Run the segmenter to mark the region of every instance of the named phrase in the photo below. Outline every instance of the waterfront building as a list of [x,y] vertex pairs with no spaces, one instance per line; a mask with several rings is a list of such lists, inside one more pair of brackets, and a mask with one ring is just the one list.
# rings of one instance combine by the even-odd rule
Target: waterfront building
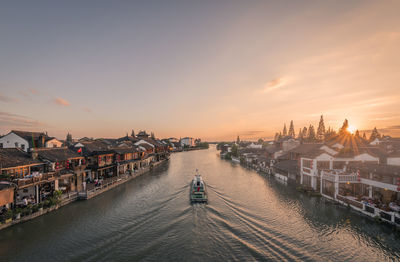
[[83,183],[86,179],[85,170],[86,162],[83,156],[71,150],[66,147],[60,148],[42,148],[34,149],[31,153],[33,157],[38,159],[46,164],[45,172],[48,174],[53,173],[55,178],[53,183],[49,186],[54,190],[60,190],[64,194],[70,195],[68,194],[79,192],[83,190]]
[[51,188],[47,186],[55,180],[54,174],[45,172],[45,163],[33,157],[19,148],[0,148],[1,174],[1,180],[6,182],[14,186],[15,192],[10,190],[3,192],[5,198],[10,199],[11,195],[15,193],[15,204],[19,205],[24,203],[27,204],[28,202],[32,204],[38,203],[47,196],[46,194],[51,192]]
[[141,157],[141,153],[138,147],[137,146],[125,147],[127,146],[123,146],[115,148],[111,149],[115,152],[116,157],[117,173],[119,175],[127,175],[137,171],[140,167]]
[[195,145],[195,139],[190,137],[183,137],[185,138],[181,138],[180,141],[182,147],[194,147]]
[[379,163],[379,157],[369,152],[365,151],[355,152],[351,150],[347,151],[341,151],[334,153],[329,147],[325,145],[318,148],[310,152],[305,155],[300,157],[300,183],[305,186],[313,189],[314,190],[319,190],[320,183],[319,182],[322,170],[330,170],[345,169],[346,165],[352,162],[362,162]]
[[86,158],[87,162],[87,168],[85,171],[87,178],[85,179],[89,182],[93,182],[97,183],[103,179],[112,177],[117,176],[116,163],[115,165],[114,158],[115,152],[105,143],[101,141],[94,140],[90,141],[81,141],[77,143],[73,146],[75,152],[79,152]]
[[0,148],[19,148],[26,152],[33,148],[52,147],[62,147],[62,142],[53,137],[48,137],[46,133],[41,132],[37,132],[23,131],[12,130],[11,132],[0,138]]

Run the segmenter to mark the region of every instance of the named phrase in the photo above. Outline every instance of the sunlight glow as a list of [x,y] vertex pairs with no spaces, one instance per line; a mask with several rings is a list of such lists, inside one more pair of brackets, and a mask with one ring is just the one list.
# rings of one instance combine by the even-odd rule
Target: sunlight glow
[[347,129],[351,134],[354,134],[356,132],[357,128],[355,126],[349,125]]

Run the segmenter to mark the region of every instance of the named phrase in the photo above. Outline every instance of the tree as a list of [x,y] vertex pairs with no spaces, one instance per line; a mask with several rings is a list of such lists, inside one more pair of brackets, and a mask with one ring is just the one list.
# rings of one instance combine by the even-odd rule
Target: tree
[[377,139],[381,138],[381,136],[376,127],[375,126],[370,136],[369,141],[371,142],[377,138],[379,138]]
[[347,130],[349,125],[348,122],[348,121],[349,120],[345,119],[342,126],[339,131],[339,135],[345,134],[349,134],[349,131]]
[[335,136],[336,134],[336,133],[333,129],[332,130],[330,126],[327,131],[325,133],[325,140],[326,140]]
[[132,129],[131,133],[131,137],[135,137],[135,133],[133,129]]
[[286,124],[284,124],[283,132],[282,136],[283,134],[283,137],[287,136],[287,131]]
[[306,127],[304,127],[302,133],[302,138],[305,139],[306,139],[308,135],[307,131],[308,131]]
[[316,135],[315,130],[313,126],[314,125],[310,125],[308,130],[308,134],[307,139],[311,142],[316,140]]
[[238,155],[238,146],[235,144],[233,144],[231,148],[231,155],[235,157],[238,157],[239,153]]
[[323,115],[321,115],[320,120],[317,131],[317,139],[321,141],[324,140],[325,136],[325,127],[324,122]]
[[72,139],[72,135],[68,132],[68,133],[66,137],[66,141],[69,145],[70,144],[73,142]]
[[298,139],[302,140],[303,138],[303,133],[301,128],[300,127],[298,135]]
[[295,134],[293,120],[291,120],[288,134],[290,137],[295,138]]
[[259,139],[258,140],[258,144],[261,144],[265,141],[261,138]]
[[240,143],[240,139],[238,134],[236,142],[238,145]]

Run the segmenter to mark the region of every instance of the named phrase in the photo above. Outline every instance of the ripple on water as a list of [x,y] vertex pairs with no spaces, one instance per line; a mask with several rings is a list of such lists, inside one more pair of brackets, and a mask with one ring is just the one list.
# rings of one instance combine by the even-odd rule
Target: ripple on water
[[[169,163],[106,193],[88,201],[82,201],[64,207],[53,213],[25,223],[20,224],[0,232],[0,253],[1,261],[45,261],[50,259],[54,261],[324,261],[394,261],[400,259],[399,236],[390,229],[318,199],[311,198],[296,191],[294,187],[278,183],[274,180],[215,157],[215,149],[173,154]],[[208,185],[209,204],[189,204],[189,184],[197,167]]]

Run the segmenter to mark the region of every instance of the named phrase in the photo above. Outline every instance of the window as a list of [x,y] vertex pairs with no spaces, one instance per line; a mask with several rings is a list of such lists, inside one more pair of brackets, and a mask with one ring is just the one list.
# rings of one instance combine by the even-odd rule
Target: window
[[3,148],[3,143],[0,143],[0,148]]
[[25,150],[25,145],[23,143],[21,146],[22,151],[23,150]]
[[15,147],[18,147],[19,146],[18,142],[15,142]]

